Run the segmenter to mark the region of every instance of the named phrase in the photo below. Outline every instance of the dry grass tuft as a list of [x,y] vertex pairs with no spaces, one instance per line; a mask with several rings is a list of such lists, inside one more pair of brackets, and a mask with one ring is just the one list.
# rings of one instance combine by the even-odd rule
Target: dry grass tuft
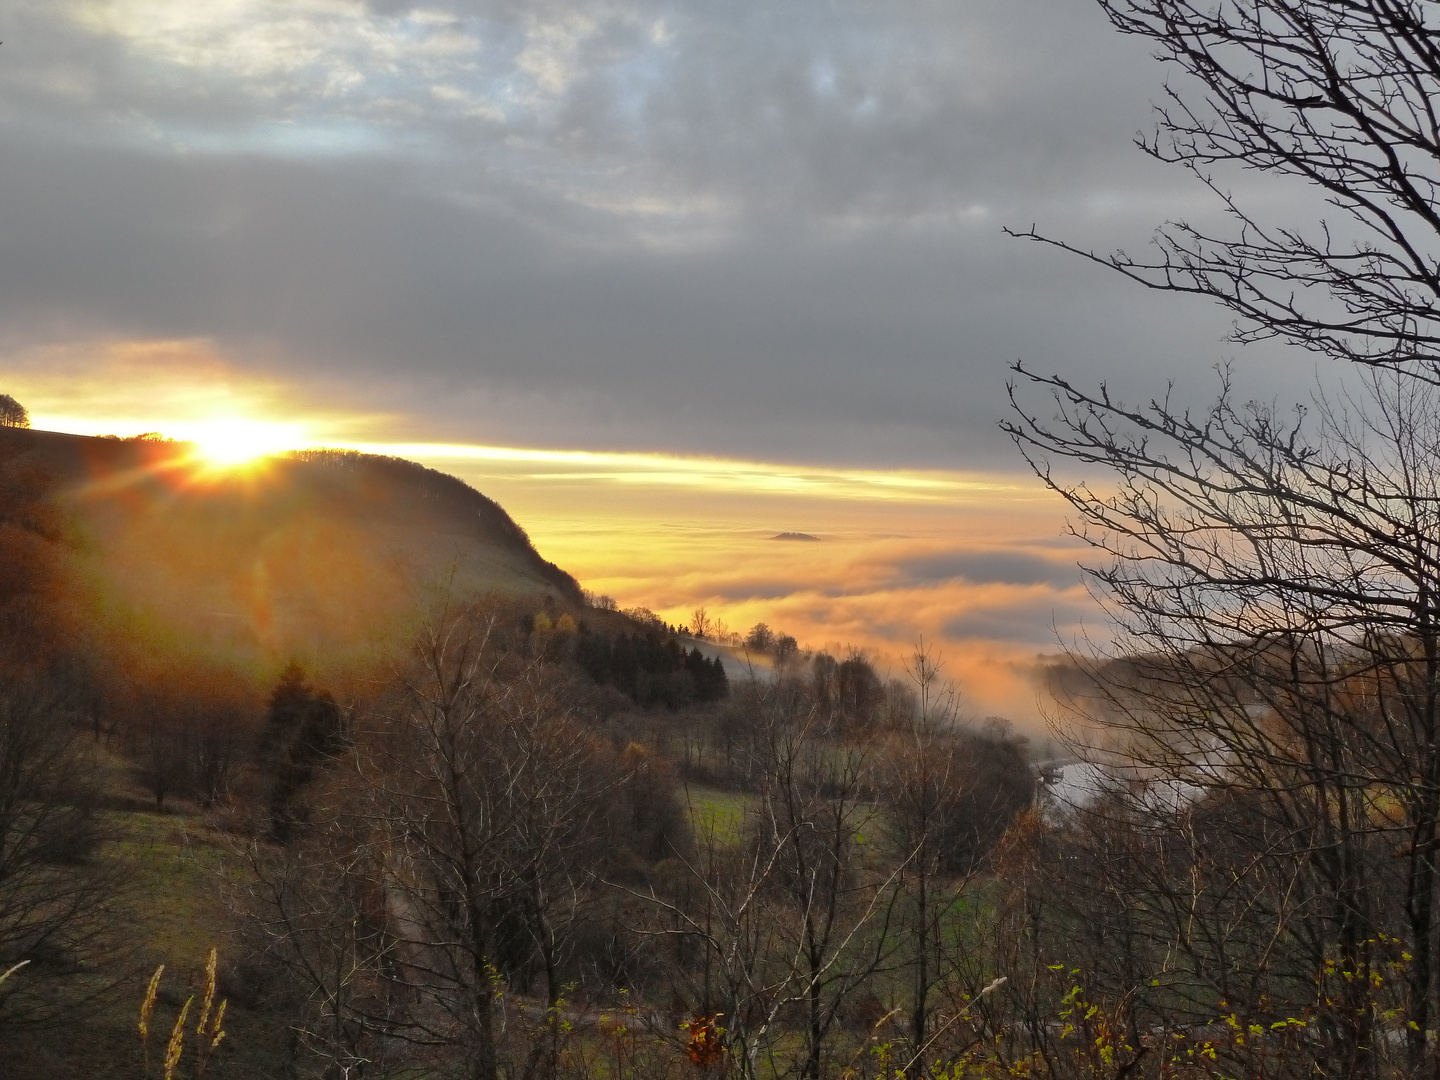
[[180,1060],[183,1050],[185,1024],[190,1006],[194,999],[192,994],[183,1005],[174,1026],[168,1043],[163,1066],[163,1080],[173,1080],[174,1072]]
[[[208,951],[202,1000],[195,1032],[196,1042],[194,1077],[198,1080],[206,1074],[211,1055],[225,1037],[223,1025],[227,1002],[221,999],[217,1009],[214,1004],[217,985],[218,951],[212,947]],[[168,1041],[162,1064],[162,1080],[173,1080],[183,1053],[188,1015],[195,998],[193,994],[185,1002],[177,1017]],[[141,1008],[138,1028],[145,1054],[144,1075],[149,1076],[149,1045],[150,1025],[164,967],[163,963],[156,970],[149,981]]]
[[197,1055],[196,1078],[203,1077],[207,1069],[210,1055],[225,1036],[222,1026],[227,1001],[222,1000],[212,1019],[211,1010],[215,995],[218,960],[218,951],[213,946],[208,952],[205,973],[206,977],[201,1014],[196,1030],[197,1040]]
[[144,1054],[144,1069],[147,1076],[149,1072],[149,1045],[150,1023],[157,995],[159,983],[166,965],[161,964],[156,969],[149,981],[145,995],[141,1005],[138,1027]]

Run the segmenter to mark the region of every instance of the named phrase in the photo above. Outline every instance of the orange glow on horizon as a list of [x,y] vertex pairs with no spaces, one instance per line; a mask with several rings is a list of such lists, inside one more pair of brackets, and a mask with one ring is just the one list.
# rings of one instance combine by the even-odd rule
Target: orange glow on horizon
[[347,409],[328,388],[300,385],[282,376],[239,369],[206,339],[84,341],[34,348],[10,357],[0,355],[0,382],[28,409],[34,428],[84,435],[129,437],[151,432],[201,446],[203,458],[216,465],[236,465],[264,456],[320,443],[367,437],[396,422],[392,415]]
[[[418,417],[368,410],[342,393],[239,370],[209,341],[100,342],[42,349],[0,363],[1,388],[28,406],[35,427],[79,434],[132,436],[152,430],[195,446],[167,459],[168,481],[176,486],[264,482],[264,461],[288,450],[322,446],[406,458],[458,477],[497,502],[529,533],[541,555],[624,606],[645,606],[680,624],[700,605],[739,632],[761,621],[816,648],[864,647],[891,675],[902,676],[905,659],[919,637],[937,646],[977,716],[999,713],[1038,728],[1036,665],[1104,620],[1073,569],[1081,553],[1062,537],[1066,512],[1059,499],[1025,471],[869,468],[632,450],[519,447],[447,440]],[[265,640],[265,612],[247,607],[238,588],[223,617],[245,618]],[[772,539],[784,533],[818,535],[820,542],[795,544]],[[357,573],[353,592],[374,591]]]
[[493,446],[477,444],[391,442],[346,442],[336,444],[339,448],[404,457],[464,475],[478,472],[520,476],[545,484],[600,483],[630,487],[684,488],[702,492],[906,503],[939,504],[1002,498],[1022,499],[1035,493],[1033,485],[1017,483],[1017,477],[941,470],[891,469],[863,469],[656,452],[555,449]]
[[35,427],[78,434],[131,436],[151,431],[199,446],[201,459],[216,467],[234,467],[280,451],[322,446],[403,457],[464,477],[480,487],[518,483],[555,492],[604,487],[619,499],[648,501],[659,490],[705,498],[803,499],[815,503],[852,501],[929,507],[1009,505],[1035,500],[1039,492],[1027,476],[921,468],[880,469],[651,451],[509,446],[433,439],[421,418],[376,412],[345,401],[332,387],[299,385],[280,375],[240,369],[207,339],[82,341],[38,347],[0,361],[5,390],[26,404]]

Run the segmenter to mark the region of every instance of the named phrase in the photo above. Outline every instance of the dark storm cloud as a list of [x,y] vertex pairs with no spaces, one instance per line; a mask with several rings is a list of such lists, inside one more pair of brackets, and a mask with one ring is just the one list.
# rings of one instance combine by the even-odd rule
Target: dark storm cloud
[[342,387],[355,403],[423,415],[437,437],[552,445],[625,446],[749,456],[948,467],[1014,464],[993,423],[1004,411],[1005,364],[1021,356],[1042,367],[1158,382],[1226,355],[1224,318],[1193,303],[1142,295],[1085,267],[1000,236],[1000,225],[1039,222],[1087,243],[1138,245],[1162,216],[1204,214],[1191,188],[1129,147],[1161,72],[1083,0],[990,0],[968,3],[366,3],[326,0],[179,5],[158,0],[31,1],[0,20],[0,138],[0,339],[10,352],[70,336],[205,337],[238,363]]

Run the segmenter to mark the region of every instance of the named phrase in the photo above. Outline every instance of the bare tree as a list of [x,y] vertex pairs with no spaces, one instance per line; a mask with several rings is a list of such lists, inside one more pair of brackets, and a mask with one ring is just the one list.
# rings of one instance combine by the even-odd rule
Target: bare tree
[[943,668],[938,655],[921,641],[907,665],[914,707],[909,721],[888,738],[876,796],[884,809],[881,824],[892,862],[900,867],[895,925],[898,979],[905,986],[904,1015],[907,1027],[902,1070],[907,1076],[923,1074],[926,1058],[944,1034],[934,1019],[944,1008],[950,987],[971,961],[956,914],[987,856],[1016,816],[1032,805],[1036,791],[1031,772],[1016,741],[979,735],[961,722],[959,688],[942,680]]
[[752,651],[764,653],[770,651],[775,642],[775,635],[768,625],[762,622],[754,625],[747,634],[745,640],[745,647]]
[[[1439,55],[1435,6],[1422,0],[1256,0],[1097,0],[1119,32],[1145,38],[1177,73],[1157,111],[1157,133],[1137,140],[1146,154],[1185,168],[1211,189],[1235,228],[1223,236],[1183,222],[1170,222],[1157,231],[1155,259],[1081,253],[1153,288],[1212,297],[1237,315],[1237,341],[1277,338],[1342,360],[1399,367],[1433,380],[1440,336],[1440,211]],[[1261,219],[1228,186],[1240,169],[1298,183],[1329,204],[1337,220],[1317,216],[1312,225]],[[1067,247],[1030,230],[1020,235]]]
[[945,834],[954,828],[954,797],[962,778],[953,774],[954,754],[949,752],[958,719],[958,688],[941,682],[939,660],[922,643],[916,647],[907,669],[916,697],[914,720],[891,755],[882,794],[888,809],[884,832],[902,866],[898,920],[902,947],[903,977],[907,987],[908,1053],[904,1073],[912,1076],[934,1034],[931,1025],[934,990],[946,977],[946,917],[968,880],[968,867],[956,882],[946,871]]
[[193,733],[189,726],[190,718],[178,713],[170,704],[151,701],[139,722],[137,736],[139,743],[140,779],[153,797],[156,813],[165,813],[167,797],[186,797],[194,791],[193,767],[195,763],[192,751]]
[[865,744],[835,745],[816,738],[817,718],[809,715],[792,724],[773,724],[766,747],[768,760],[756,824],[764,845],[777,851],[776,881],[793,911],[780,925],[788,930],[787,948],[793,951],[807,1047],[799,1075],[816,1080],[827,1072],[828,1037],[844,1005],[892,956],[889,923],[894,911],[896,872],[867,853],[864,833],[881,828],[870,795],[872,752]]
[[675,938],[673,988],[690,1015],[715,1024],[732,1067],[746,1079],[759,1076],[779,1034],[781,1014],[795,1002],[796,969],[780,931],[781,912],[776,903],[774,881],[784,842],[736,844],[713,828],[701,828],[695,853],[678,858],[682,871],[660,891],[653,886],[648,893],[637,893],[659,917],[641,929],[644,933]]
[[783,679],[774,685],[754,686],[739,707],[755,714],[743,751],[756,759],[748,774],[757,788],[740,837],[727,839],[702,828],[697,855],[681,860],[685,871],[666,893],[651,891],[646,897],[665,918],[650,932],[671,935],[694,945],[698,956],[679,946],[677,988],[695,1015],[723,1014],[723,1038],[733,1065],[746,1078],[780,1066],[782,1022],[797,1013],[805,1041],[794,1070],[801,1076],[815,1079],[832,1072],[835,1037],[847,1007],[891,961],[896,950],[890,928],[895,909],[898,871],[876,839],[881,829],[873,788],[873,753],[868,745],[829,739],[802,683]]
[[69,722],[64,696],[41,680],[10,675],[0,690],[0,969],[29,960],[25,979],[13,979],[0,989],[0,1022],[15,1023],[53,1018],[106,992],[121,973],[113,963],[125,954],[115,902],[123,881],[99,853],[107,834],[88,780],[91,775],[78,729]]
[[799,652],[799,644],[793,636],[786,634],[781,634],[775,638],[773,645],[773,656],[776,669],[783,672],[786,667],[792,662]]
[[[1111,560],[1091,576],[1118,625],[1117,641],[1091,660],[1083,749],[1110,775],[1109,792],[1092,805],[1150,853],[1123,844],[1111,879],[1149,898],[1150,929],[1185,970],[1147,972],[1152,979],[1204,984],[1212,996],[1256,1010],[1280,1000],[1315,1008],[1335,1074],[1369,1075],[1376,1067],[1375,1011],[1368,999],[1372,975],[1387,968],[1390,937],[1404,940],[1407,992],[1403,1015],[1413,1069],[1428,1059],[1425,1035],[1437,1011],[1436,837],[1440,837],[1440,480],[1440,399],[1431,387],[1401,375],[1375,374],[1363,399],[1320,404],[1311,422],[1258,405],[1236,406],[1226,385],[1216,405],[1202,416],[1179,412],[1161,401],[1137,409],[1054,378],[1032,380],[1053,392],[1054,420],[1024,412],[1009,428],[1041,476],[1079,515],[1077,533]],[[1103,466],[1111,474],[1104,488],[1062,480],[1051,461]],[[1265,976],[1244,987],[1234,979],[1236,964]],[[1326,975],[1334,966],[1350,975],[1337,989]]]
[[445,617],[421,637],[413,666],[403,679],[400,702],[361,760],[385,867],[384,902],[397,944],[390,957],[395,979],[416,1000],[407,1017],[417,1035],[462,1049],[466,1077],[491,1080],[499,1074],[503,1051],[497,1033],[496,996],[517,951],[538,957],[544,970],[546,1002],[557,1022],[566,935],[589,878],[587,867],[598,854],[605,792],[615,784],[614,771],[602,767],[599,749],[542,665],[504,647],[501,615],[481,608]]
[[[1090,717],[1089,751],[1110,773],[1109,791],[1091,803],[1113,826],[1090,835],[1120,853],[1126,881],[1145,890],[1156,957],[1185,958],[1172,985],[1203,986],[1228,1001],[1313,994],[1332,1070],[1352,1076],[1373,1072],[1388,1038],[1376,1038],[1366,982],[1390,962],[1404,967],[1407,1067],[1440,1069],[1426,1042],[1437,1011],[1437,737],[1435,397],[1404,382],[1436,383],[1440,153],[1440,70],[1435,5],[1413,0],[1220,0],[1098,0],[1118,31],[1146,38],[1179,75],[1167,88],[1156,135],[1139,140],[1147,154],[1187,169],[1212,190],[1233,227],[1217,232],[1175,221],[1158,230],[1154,258],[1080,253],[1152,288],[1211,297],[1237,316],[1235,340],[1279,339],[1333,358],[1396,371],[1395,379],[1375,377],[1360,400],[1325,405],[1310,420],[1235,403],[1227,380],[1215,408],[1193,416],[1163,399],[1137,408],[1055,378],[1022,377],[1051,389],[1059,412],[1049,421],[1024,408],[1010,429],[1038,471],[1079,513],[1081,534],[1114,561],[1093,579],[1121,623],[1119,642],[1092,663],[1080,708]],[[1291,185],[1290,221],[1266,220],[1228,187],[1239,169]],[[1092,488],[1071,478],[1076,465],[1109,473]],[[1403,962],[1386,955],[1392,938],[1403,939]],[[1329,986],[1331,964],[1347,973],[1343,986]],[[1030,229],[1020,235],[1075,251]],[[1317,197],[1313,211],[1294,192]],[[1248,989],[1233,976],[1253,972]]]
[[[237,852],[248,873],[230,877],[232,904],[239,915],[251,970],[259,972],[270,997],[283,1003],[295,1039],[292,1052],[303,1048],[317,1061],[321,1077],[332,1080],[350,1076],[385,1076],[393,1064],[404,1064],[404,1048],[415,1034],[405,1015],[406,1000],[385,976],[398,941],[388,929],[385,909],[383,851],[374,844],[368,822],[356,814],[355,790],[342,783],[328,789],[326,810],[314,827],[301,831],[290,845],[253,842]],[[272,968],[281,978],[278,985],[262,976]]]
[[[411,657],[384,698],[362,711],[347,758],[353,767],[314,778],[310,814],[295,821],[280,849],[256,844],[244,854],[253,872],[240,905],[264,954],[280,965],[306,1002],[293,1024],[299,1039],[337,1076],[347,1069],[377,1070],[425,1062],[476,1080],[504,1075],[553,1076],[558,1066],[564,1019],[562,998],[578,924],[596,896],[594,867],[608,852],[610,832],[638,824],[611,820],[626,766],[584,728],[564,674],[534,654],[515,611],[498,602],[482,601],[445,611],[419,635]],[[308,703],[299,674],[291,673],[279,698]],[[538,1008],[516,997],[527,992],[534,971],[543,985]],[[501,1006],[508,1001],[530,1018],[518,1024]]]

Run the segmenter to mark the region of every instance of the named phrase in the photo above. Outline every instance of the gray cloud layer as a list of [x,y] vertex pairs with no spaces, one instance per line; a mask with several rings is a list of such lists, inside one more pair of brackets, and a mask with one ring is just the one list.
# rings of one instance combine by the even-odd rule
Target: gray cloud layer
[[[84,336],[210,337],[238,363],[344,387],[356,405],[384,405],[427,418],[433,436],[497,442],[641,448],[876,464],[1014,466],[993,424],[1003,413],[1004,366],[1013,359],[1152,387],[1228,355],[1223,316],[1193,303],[1158,299],[999,234],[1001,225],[1036,222],[1084,243],[1138,246],[1161,217],[1209,212],[1182,178],[1150,164],[1129,145],[1162,73],[1084,0],[851,2],[405,2],[342,0],[177,4],[163,0],[20,0],[0,21],[0,344],[8,350]],[[1261,388],[1278,388],[1295,364],[1269,364]]]
[[900,566],[903,575],[919,583],[933,583],[961,578],[978,584],[999,583],[1022,585],[1049,585],[1057,589],[1064,589],[1080,583],[1083,577],[1073,553],[1069,559],[1050,559],[1023,552],[982,550],[956,552],[913,559]]

